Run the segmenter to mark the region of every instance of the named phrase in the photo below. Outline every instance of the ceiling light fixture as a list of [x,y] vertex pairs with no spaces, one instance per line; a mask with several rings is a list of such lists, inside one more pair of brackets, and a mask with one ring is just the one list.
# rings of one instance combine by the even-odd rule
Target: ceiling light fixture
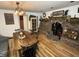
[[23,9],[19,7],[19,4],[21,3],[17,2],[16,1],[17,9],[16,7],[15,11],[16,9],[15,14],[19,16],[23,16],[25,13]]

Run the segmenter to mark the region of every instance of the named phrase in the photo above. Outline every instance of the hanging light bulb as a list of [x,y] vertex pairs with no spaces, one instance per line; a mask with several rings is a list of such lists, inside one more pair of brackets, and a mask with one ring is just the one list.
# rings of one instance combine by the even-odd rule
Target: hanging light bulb
[[19,11],[16,10],[15,13],[15,15],[19,15]]
[[15,13],[15,15],[21,16],[25,14],[25,13],[22,8],[19,7],[19,2],[16,2],[17,7]]
[[24,15],[24,11],[20,11],[19,14],[20,15]]

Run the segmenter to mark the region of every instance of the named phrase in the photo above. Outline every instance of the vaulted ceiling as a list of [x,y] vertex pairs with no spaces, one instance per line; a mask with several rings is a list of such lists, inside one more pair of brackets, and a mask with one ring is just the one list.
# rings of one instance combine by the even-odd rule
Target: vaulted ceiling
[[[20,8],[22,8],[27,11],[38,12],[42,12],[40,11],[44,12],[48,11],[62,8],[71,6],[76,5],[78,5],[79,3],[79,1],[72,2],[72,3],[69,1],[17,1],[21,4],[19,4]],[[0,1],[0,9],[8,9],[15,10],[16,6],[17,8],[16,1]]]

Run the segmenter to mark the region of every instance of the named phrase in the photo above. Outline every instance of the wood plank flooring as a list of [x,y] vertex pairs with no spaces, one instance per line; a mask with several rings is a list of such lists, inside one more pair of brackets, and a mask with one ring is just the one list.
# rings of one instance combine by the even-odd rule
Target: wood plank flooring
[[[38,42],[39,40],[38,44],[38,48],[36,52],[37,52],[36,55],[36,57],[79,57],[79,49],[77,49],[73,47],[66,43],[68,43],[68,42],[61,40],[56,41],[52,40],[53,38],[52,39],[48,39],[46,35],[44,34],[40,34],[38,38]],[[12,54],[11,55],[16,57],[20,55],[19,54],[14,52],[17,52],[12,48],[16,47],[12,45],[14,45],[13,41],[10,40],[9,43],[9,47],[12,49],[9,49],[10,54],[12,52],[14,53]],[[32,39],[33,41],[33,38]]]
[[79,57],[79,50],[72,47],[61,40],[57,41],[53,41],[53,40],[47,38],[46,35],[42,34],[40,34],[38,40],[39,40],[37,52],[36,56],[39,57]]

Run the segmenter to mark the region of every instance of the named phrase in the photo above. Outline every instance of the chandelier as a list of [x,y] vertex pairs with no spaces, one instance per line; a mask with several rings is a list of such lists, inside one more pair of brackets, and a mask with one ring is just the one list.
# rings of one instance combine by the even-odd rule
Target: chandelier
[[15,15],[22,16],[25,14],[24,10],[21,8],[19,6],[20,3],[18,2],[16,2],[17,8],[15,10]]

